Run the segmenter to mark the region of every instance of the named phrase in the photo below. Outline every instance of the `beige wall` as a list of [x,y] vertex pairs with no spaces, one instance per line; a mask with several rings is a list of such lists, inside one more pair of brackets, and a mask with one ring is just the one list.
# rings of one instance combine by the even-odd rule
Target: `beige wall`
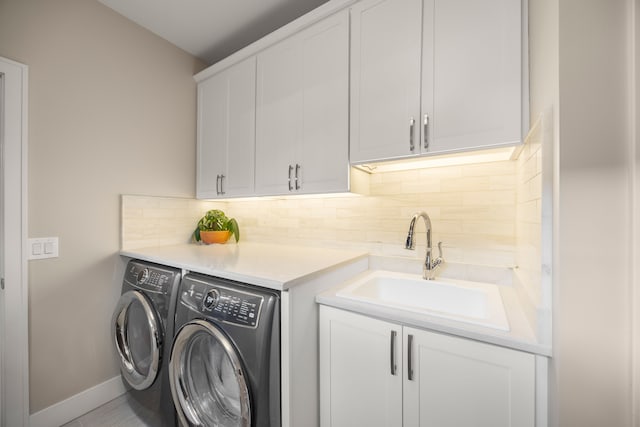
[[632,258],[632,278],[634,298],[634,306],[632,324],[632,334],[633,346],[632,360],[634,371],[634,383],[632,399],[634,410],[634,427],[640,426],[640,288],[640,168],[640,0],[633,0],[634,13],[630,15],[633,21],[634,45],[633,71],[632,78],[635,85],[633,108],[633,130],[635,159],[634,168],[635,179],[634,183],[633,208],[634,225],[635,231]]
[[556,149],[557,193],[554,278],[553,334],[554,356],[551,369],[551,425],[561,427],[632,426],[631,369],[631,299],[634,283],[630,275],[631,219],[635,214],[630,203],[630,154],[628,65],[629,33],[628,21],[630,0],[541,0],[530,2],[532,85],[532,117],[551,104],[556,116]]
[[0,55],[27,64],[29,71],[29,237],[58,236],[60,240],[60,258],[30,262],[30,401],[32,413],[118,375],[109,337],[110,317],[119,293],[112,282],[116,254],[119,248],[119,196],[122,192],[193,197],[195,189],[195,86],[192,75],[204,68],[202,64],[189,55],[128,21],[97,2],[84,0],[0,0]]

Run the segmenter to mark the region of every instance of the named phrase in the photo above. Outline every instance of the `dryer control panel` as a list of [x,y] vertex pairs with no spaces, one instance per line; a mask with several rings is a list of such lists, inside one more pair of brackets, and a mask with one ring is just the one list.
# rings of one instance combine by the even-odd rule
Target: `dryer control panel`
[[177,270],[173,269],[162,268],[159,266],[132,261],[128,264],[124,279],[129,285],[145,291],[161,294],[168,294],[176,278],[179,274]]
[[263,296],[224,286],[225,285],[214,285],[198,281],[191,280],[187,288],[183,288],[181,296],[181,303],[209,318],[224,322],[252,328],[256,328],[258,324],[261,308],[264,298]]

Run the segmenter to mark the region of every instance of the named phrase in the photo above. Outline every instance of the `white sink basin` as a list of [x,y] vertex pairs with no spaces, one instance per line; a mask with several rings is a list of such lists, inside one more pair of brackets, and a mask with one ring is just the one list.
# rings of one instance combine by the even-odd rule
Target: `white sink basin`
[[379,270],[374,270],[337,292],[337,296],[387,307],[461,321],[508,331],[509,327],[501,297],[497,285],[447,279],[425,280],[420,276]]

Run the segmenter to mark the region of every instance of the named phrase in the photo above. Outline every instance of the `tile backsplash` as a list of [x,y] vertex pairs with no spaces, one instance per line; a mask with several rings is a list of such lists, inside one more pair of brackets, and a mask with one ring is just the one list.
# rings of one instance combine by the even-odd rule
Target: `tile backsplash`
[[516,263],[516,161],[502,161],[488,163],[384,173],[370,175],[370,194],[366,196],[353,195],[340,197],[328,196],[251,199],[220,202],[126,195],[122,196],[122,249],[131,249],[156,245],[188,242],[197,221],[207,209],[218,207],[239,221],[243,240],[322,246],[335,246],[366,250],[375,255],[423,258],[425,245],[424,224],[417,224],[416,252],[404,250],[404,244],[410,219],[415,212],[424,211],[431,217],[433,228],[433,245],[442,240],[445,259],[449,262],[513,267]]
[[224,203],[181,198],[129,195],[121,195],[121,249],[128,250],[145,247],[187,243],[191,240],[191,235],[200,217],[209,209],[219,208],[223,209],[226,207]]
[[228,213],[238,219],[248,240],[267,240],[288,243],[349,247],[366,250],[375,255],[423,257],[426,238],[423,223],[417,225],[416,252],[403,249],[411,216],[418,211],[426,211],[432,220],[434,249],[438,241],[442,241],[444,256],[450,262],[514,266],[516,196],[515,191],[516,162],[505,161],[492,163],[383,173],[370,175],[370,194],[366,196],[302,198],[236,201],[228,203]]

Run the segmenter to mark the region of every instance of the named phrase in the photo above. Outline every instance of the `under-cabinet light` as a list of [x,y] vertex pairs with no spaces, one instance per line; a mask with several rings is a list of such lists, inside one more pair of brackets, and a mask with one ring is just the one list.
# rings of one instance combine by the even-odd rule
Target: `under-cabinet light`
[[510,160],[516,160],[520,150],[517,145],[516,147],[504,147],[479,151],[450,154],[435,156],[415,158],[373,163],[361,164],[352,166],[371,174],[416,169],[440,167],[491,162]]

